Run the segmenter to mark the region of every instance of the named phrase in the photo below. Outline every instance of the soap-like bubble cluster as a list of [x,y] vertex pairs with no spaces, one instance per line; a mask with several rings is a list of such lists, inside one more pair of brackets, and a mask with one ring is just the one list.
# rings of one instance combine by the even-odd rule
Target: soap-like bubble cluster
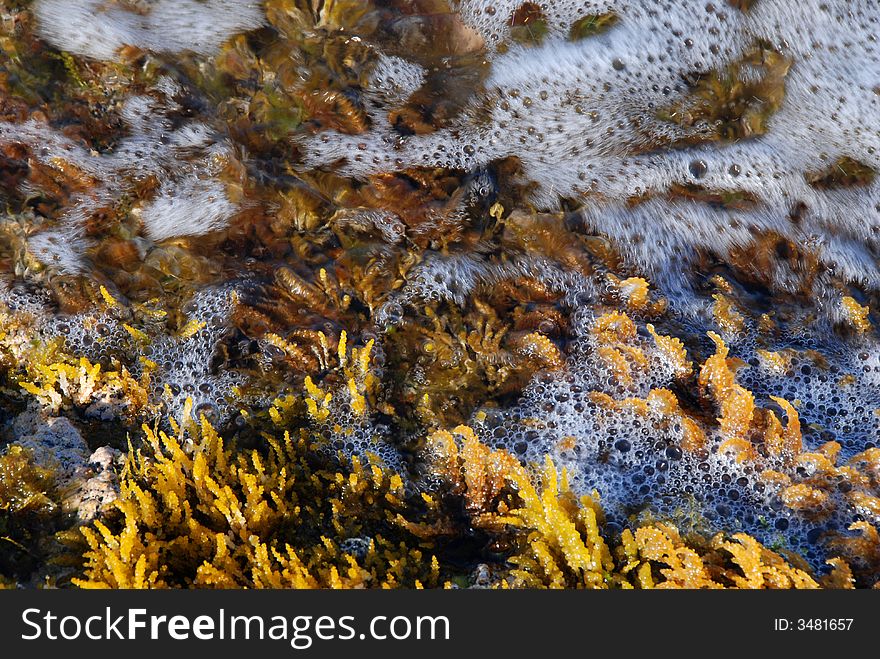
[[367,84],[366,96],[372,102],[368,110],[373,116],[389,104],[398,104],[404,102],[423,85],[426,79],[426,71],[420,66],[399,57],[379,54]]
[[[68,414],[77,422],[163,423],[202,416],[245,446],[286,432],[318,452],[308,462],[375,458],[444,507],[468,491],[467,515],[489,504],[506,516],[518,481],[500,467],[485,491],[434,467],[431,436],[464,442],[451,471],[506,465],[564,469],[576,495],[598,492],[608,521],[604,535],[656,519],[702,534],[745,531],[774,549],[794,550],[820,571],[827,558],[846,554],[835,542],[856,536],[855,523],[880,524],[880,344],[874,336],[880,215],[880,63],[878,2],[677,0],[450,0],[445,3],[267,3],[218,0],[36,0],[20,10],[37,34],[8,42],[36,47],[45,39],[47,60],[64,72],[59,99],[76,87],[74,107],[40,92],[39,110],[24,98],[0,122],[0,164],[16,215],[1,225],[7,275],[0,284],[0,314],[11,329],[0,340],[14,406],[25,400],[34,414]],[[10,66],[0,92],[14,99],[19,69]],[[225,39],[265,23],[266,29],[246,38]],[[361,539],[351,536],[341,544],[361,553]],[[878,570],[853,568],[858,581]],[[85,106],[101,121],[83,120]]]
[[234,306],[234,288],[227,286],[199,290],[185,307],[187,325],[193,329],[183,335],[161,335],[145,349],[145,356],[159,366],[159,371],[153,380],[154,386],[152,394],[157,399],[164,399],[170,412],[179,415],[188,400],[192,401],[194,416],[198,418],[203,415],[211,422],[219,424],[225,422],[238,411],[234,389],[245,384],[247,376],[223,363],[220,346],[231,330],[231,318]]
[[516,0],[484,1],[457,0],[453,2],[465,23],[479,32],[488,46],[494,49],[505,42],[509,41],[515,28],[520,25],[527,26],[529,21],[542,23],[538,29],[546,32],[547,37],[556,40],[564,40],[570,36],[575,25],[582,20],[605,15],[616,10],[621,3],[610,0],[563,0],[550,3],[533,3]]
[[34,258],[64,274],[81,274],[89,271],[85,255],[91,241],[86,235],[86,226],[92,215],[114,207],[124,195],[138,185],[148,185],[152,178],[157,182],[156,191],[132,210],[142,223],[144,236],[154,242],[181,236],[197,236],[224,228],[238,208],[229,198],[220,176],[232,158],[232,146],[197,120],[179,121],[185,101],[182,89],[170,79],[161,79],[155,94],[130,97],[122,106],[121,115],[130,133],[109,152],[102,154],[88,149],[34,118],[22,124],[0,122],[0,144],[24,144],[30,148],[32,158],[49,167],[75,167],[98,182],[88,190],[73,194],[54,223],[28,237],[28,247]]
[[[824,541],[833,534],[846,533],[851,523],[866,520],[877,524],[877,515],[847,496],[852,486],[842,478],[824,486],[821,496],[810,490],[786,489],[787,485],[818,478],[824,442],[844,438],[826,433],[804,434],[805,449],[818,452],[793,463],[769,453],[745,461],[727,445],[718,426],[705,420],[699,424],[706,441],[700,446],[689,445],[688,433],[693,431],[693,419],[682,412],[672,391],[680,374],[650,340],[640,336],[634,343],[650,364],[643,371],[633,370],[631,383],[600,354],[601,343],[588,335],[570,353],[564,370],[536,375],[516,405],[507,409],[483,408],[473,423],[480,439],[488,445],[509,451],[528,464],[542,465],[546,454],[568,472],[574,490],[584,495],[596,490],[609,517],[609,529],[624,529],[633,515],[646,514],[674,520],[679,526],[744,531],[771,545],[796,550],[820,570],[830,553]],[[846,420],[847,415],[867,415],[861,401],[847,394],[832,395],[836,382],[813,384],[800,376],[776,378],[741,378],[773,394],[797,401],[805,423],[813,416],[846,425],[852,441],[843,444],[849,454],[873,446],[871,427],[855,428],[856,419]],[[804,371],[809,359],[793,358],[790,367]],[[869,387],[873,371],[870,376],[857,386]]]
[[485,289],[505,280],[521,277],[533,277],[545,283],[549,288],[560,292],[572,290],[572,283],[575,277],[566,273],[555,264],[548,260],[526,255],[509,259],[503,262],[495,262],[470,254],[445,255],[431,255],[413,269],[405,286],[377,311],[377,324],[380,326],[401,313],[404,306],[434,301],[449,301],[461,305],[477,288]]
[[336,383],[334,378],[316,385],[309,379],[305,385],[309,403],[310,424],[320,442],[318,449],[332,457],[343,455],[346,459],[357,458],[363,465],[377,462],[399,473],[405,473],[406,469],[403,455],[399,449],[406,438],[399,433],[393,433],[391,427],[379,419],[371,404],[371,397],[377,393],[376,386],[384,371],[385,355],[381,348],[376,346],[376,337],[370,333],[371,338],[364,347],[352,349],[350,355],[346,350],[347,335],[342,335],[339,348],[341,382]]
[[880,434],[880,388],[880,347],[875,340],[856,340],[844,351],[837,346],[819,351],[807,348],[795,349],[791,344],[768,357],[766,352],[756,353],[747,350],[743,355],[750,356],[748,366],[740,371],[740,382],[759,397],[778,396],[790,401],[799,401],[798,412],[805,427],[805,439],[816,445],[830,441],[838,442],[841,446],[841,456],[846,457],[877,445]]
[[330,415],[325,421],[311,423],[317,437],[322,441],[318,449],[333,459],[339,455],[347,459],[356,458],[363,464],[369,464],[375,461],[397,473],[407,473],[403,456],[394,441],[394,436],[390,427],[377,421],[374,417],[357,414],[353,411],[347,391],[342,387],[335,394],[329,407]]
[[61,50],[102,60],[116,59],[124,47],[132,47],[164,53],[193,52],[200,54],[211,54],[227,39],[235,33],[260,27],[264,21],[260,2],[232,0],[86,0],[36,0],[33,10],[39,20],[41,36]]
[[50,297],[47,292],[41,289],[32,289],[22,284],[12,285],[4,280],[0,280],[0,298],[5,306],[12,312],[23,314],[33,317],[42,316],[51,302]]
[[[455,126],[424,135],[403,135],[381,114],[369,132],[352,136],[327,131],[306,145],[306,163],[314,167],[344,161],[340,171],[357,177],[421,166],[473,170],[512,155],[521,160],[524,179],[537,184],[532,196],[539,208],[556,209],[561,197],[580,200],[587,224],[612,238],[629,260],[658,281],[682,279],[678,262],[690,260],[696,248],[727,257],[765,235],[778,235],[811,252],[842,278],[874,285],[880,283],[874,257],[876,228],[880,225],[880,184],[874,175],[880,167],[877,24],[880,14],[877,4],[867,0],[836,4],[813,0],[793,4],[782,0],[762,0],[745,11],[721,2],[619,0],[615,2],[526,3],[540,9],[547,32],[538,46],[510,42],[511,17],[523,3],[461,0],[461,17],[483,34],[488,46],[506,45],[493,56],[491,74]],[[776,74],[778,89],[736,118],[741,135],[724,136],[720,118],[704,117],[692,109],[699,82],[715,75],[723,82],[733,66],[743,86]],[[610,13],[617,19],[602,33],[572,40],[571,25],[580,17]],[[791,273],[781,273],[775,284],[785,286]],[[765,113],[763,124],[748,118]]]
[[[140,378],[146,368],[150,370],[149,402],[165,410],[164,419],[169,416],[180,419],[188,400],[192,403],[192,415],[197,419],[202,415],[218,425],[227,422],[237,413],[244,396],[234,396],[235,388],[247,383],[246,375],[224,363],[222,345],[231,333],[231,319],[235,303],[233,286],[220,286],[198,290],[184,307],[185,324],[174,333],[165,326],[165,315],[160,315],[150,323],[138,323],[143,329],[135,329],[127,323],[132,321],[130,310],[117,302],[77,314],[58,314],[45,294],[20,287],[7,288],[0,296],[0,302],[15,314],[28,314],[33,320],[33,332],[28,339],[48,344],[61,338],[64,352],[109,367],[125,367],[135,378]],[[110,419],[123,408],[113,411],[112,405],[97,405],[90,411]]]

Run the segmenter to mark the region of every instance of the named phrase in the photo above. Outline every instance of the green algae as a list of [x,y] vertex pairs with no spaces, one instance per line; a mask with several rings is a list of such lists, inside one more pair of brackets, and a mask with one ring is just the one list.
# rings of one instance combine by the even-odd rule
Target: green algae
[[618,21],[618,16],[612,12],[607,13],[585,16],[572,25],[569,37],[571,41],[576,41],[601,34],[611,28]]

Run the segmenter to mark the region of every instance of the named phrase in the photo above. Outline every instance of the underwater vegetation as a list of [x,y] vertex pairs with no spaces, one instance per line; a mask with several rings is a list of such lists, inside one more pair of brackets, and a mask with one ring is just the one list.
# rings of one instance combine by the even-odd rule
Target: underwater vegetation
[[876,2],[648,0],[264,0],[260,2],[133,0],[0,0],[0,586],[114,588],[868,588],[880,585],[880,340],[877,329],[880,136],[880,8]]

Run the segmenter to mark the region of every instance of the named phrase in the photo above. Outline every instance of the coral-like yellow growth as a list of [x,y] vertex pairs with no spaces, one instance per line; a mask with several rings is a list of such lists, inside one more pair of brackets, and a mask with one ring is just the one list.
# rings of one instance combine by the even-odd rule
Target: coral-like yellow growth
[[597,318],[591,331],[602,344],[614,344],[627,341],[635,338],[637,334],[637,330],[635,324],[626,314],[614,311],[607,313]]
[[649,288],[648,283],[645,279],[638,277],[632,277],[619,282],[618,286],[620,291],[625,295],[628,303],[632,308],[637,310],[644,309],[647,305],[649,301]]
[[99,289],[101,295],[104,300],[108,306],[113,307],[117,306],[118,304],[117,300],[109,293],[105,286],[101,285]]
[[[421,145],[484,118],[484,109],[517,95],[492,84],[492,55],[510,50],[506,39],[482,38],[460,1],[265,0],[259,4],[269,33],[231,35],[214,55],[177,57],[173,72],[133,46],[117,51],[115,61],[87,60],[50,46],[43,0],[0,0],[0,134],[0,183],[6,215],[0,225],[0,389],[8,429],[35,444],[54,440],[38,416],[70,416],[90,449],[111,447],[134,428],[121,501],[86,532],[90,545],[83,584],[149,586],[419,586],[439,583],[439,574],[461,581],[482,559],[506,586],[810,586],[805,570],[745,537],[680,537],[672,527],[634,520],[622,539],[604,533],[598,501],[575,496],[542,451],[576,468],[579,488],[591,472],[606,485],[626,470],[632,482],[609,491],[617,509],[670,510],[679,489],[686,507],[717,509],[720,524],[734,524],[719,499],[736,497],[749,529],[780,502],[797,522],[788,527],[772,514],[766,534],[799,539],[809,526],[824,529],[815,551],[836,547],[834,585],[864,584],[880,575],[880,449],[841,459],[869,437],[873,355],[868,288],[849,279],[869,263],[833,269],[850,240],[843,235],[833,251],[792,239],[799,231],[732,221],[715,242],[688,221],[718,209],[761,214],[760,186],[725,190],[696,181],[714,164],[695,161],[668,186],[613,199],[601,178],[563,187],[560,213],[541,213],[528,157],[495,158],[488,178],[454,167],[416,166]],[[732,142],[767,132],[769,116],[782,107],[791,59],[760,43],[717,71],[707,71],[657,117],[681,130],[645,125],[637,153]],[[387,125],[412,136],[396,165],[370,154],[343,167],[325,166],[350,144],[375,142],[371,105],[387,95]],[[559,40],[558,10],[520,0],[494,18],[515,41]],[[649,226],[622,232],[598,216],[574,212],[585,196],[642,214],[659,205],[683,210],[665,223],[677,233],[669,241]],[[852,155],[804,176],[818,196],[832,201],[874,181],[878,172]],[[185,137],[216,129],[222,139],[180,150],[186,139],[148,140],[142,177],[115,170],[113,151],[170,127]],[[216,426],[227,428],[247,450],[230,449],[209,424],[192,424],[190,403],[173,431],[161,433],[162,390],[175,411],[189,391]],[[174,189],[211,192],[205,215],[182,223],[154,216]],[[697,346],[707,282],[712,287],[716,353],[703,364],[696,388],[687,346]],[[741,385],[726,345],[734,334],[765,371],[754,395]],[[422,31],[418,56],[395,76],[407,54],[387,25],[404,15]],[[580,16],[567,35],[574,42],[601,33],[619,19],[608,13]],[[705,245],[676,264],[647,257],[681,241]],[[638,272],[655,271],[684,304],[672,309]],[[414,481],[366,459],[372,445],[393,463],[413,467]],[[812,292],[852,290],[832,309],[807,302]],[[816,220],[797,203],[782,211],[807,234]],[[796,336],[796,344],[829,348],[824,365],[808,351],[779,348]],[[0,515],[42,501],[35,497],[0,499]],[[92,463],[75,467],[74,488],[98,468]],[[151,2],[112,0],[142,14]],[[500,445],[541,462],[524,466]],[[810,418],[805,450],[798,409]],[[850,529],[832,530],[841,519],[865,519]],[[181,113],[178,81],[192,100]],[[812,446],[826,433],[844,443]],[[14,467],[22,456],[12,449],[3,456]],[[744,464],[729,464],[719,451],[734,453]],[[766,395],[788,395],[762,410]],[[755,0],[726,0],[746,10]],[[583,318],[598,318],[584,337]],[[422,463],[425,444],[436,462]]]
[[626,314],[614,311],[607,313],[596,319],[590,332],[596,343],[596,352],[602,361],[611,369],[622,384],[627,385],[632,384],[636,373],[646,373],[651,367],[651,360],[658,358],[671,366],[674,377],[683,378],[690,374],[692,366],[683,343],[678,339],[658,334],[653,325],[648,324],[647,329],[653,339],[654,346],[638,337],[636,325]]
[[346,351],[347,334],[343,331],[340,337],[338,349],[339,362],[347,379],[347,387],[353,412],[358,416],[364,416],[367,411],[367,395],[372,393],[378,383],[378,379],[370,370],[371,353],[374,346],[374,339],[370,339],[363,348],[351,348],[349,356]]
[[723,436],[730,440],[743,440],[751,426],[755,410],[754,395],[735,381],[735,372],[728,357],[729,350],[720,336],[710,331],[709,336],[716,345],[716,353],[707,359],[699,374],[699,386],[709,391],[722,412],[718,420]]
[[880,582],[876,576],[880,570],[880,534],[875,526],[866,521],[858,521],[849,526],[849,531],[855,532],[855,535],[848,535],[840,534],[831,538],[829,542],[833,550],[840,552],[842,558],[848,562],[850,567],[856,569],[870,579],[869,583],[873,582],[873,587],[877,589]]
[[[342,400],[347,399],[355,416],[364,417],[368,410],[368,396],[372,395],[379,381],[370,369],[371,354],[375,342],[371,338],[363,348],[352,347],[349,351],[347,333],[342,331],[338,342],[337,351],[338,364],[346,383],[336,395]],[[311,377],[307,375],[305,382],[306,396],[305,400],[310,418],[320,423],[326,421],[332,413],[331,404],[335,396],[314,383]],[[326,338],[321,334],[326,347]]]
[[650,391],[648,398],[648,405],[661,413],[665,417],[680,420],[683,430],[682,449],[693,452],[704,447],[706,440],[706,436],[698,422],[689,416],[681,409],[677,398],[671,391],[664,389]]
[[689,451],[694,451],[703,447],[706,442],[706,436],[699,423],[681,409],[678,399],[672,391],[665,389],[652,389],[645,399],[633,397],[618,400],[602,392],[591,392],[590,399],[608,409],[615,410],[629,409],[642,416],[646,416],[652,412],[661,416],[663,424],[681,423],[683,429],[682,448]]
[[[635,535],[628,529],[624,531],[623,547],[628,559],[627,571],[635,569],[639,587],[644,588],[664,587],[671,588],[721,588],[710,577],[706,567],[697,552],[682,541],[676,529],[666,525],[656,525],[637,529]],[[658,564],[665,566],[658,570],[663,579],[658,585],[652,573],[652,566]]]
[[489,210],[489,215],[497,221],[501,220],[504,212],[504,208],[502,204],[496,202]]
[[148,335],[142,331],[133,327],[128,324],[123,324],[123,327],[129,334],[134,340],[143,345],[148,345],[150,340]]
[[[654,522],[624,530],[618,545],[610,546],[602,534],[603,514],[596,495],[577,498],[571,493],[564,470],[560,475],[548,456],[539,473],[535,475],[503,451],[492,451],[480,444],[471,430],[462,426],[451,432],[439,431],[430,437],[438,469],[466,499],[472,525],[498,534],[506,526],[514,533],[513,544],[517,549],[508,560],[512,568],[500,585],[518,587],[585,588],[789,588],[852,587],[853,576],[848,563],[838,558],[831,561],[833,572],[820,583],[795,558],[793,563],[746,534],[684,540],[673,525]],[[879,556],[868,528],[862,538],[846,538],[848,553],[859,545]],[[502,496],[504,480],[513,488],[514,498]],[[656,399],[669,400],[661,392]]]
[[521,467],[515,458],[505,451],[493,451],[480,442],[472,429],[466,426],[458,426],[451,432],[442,430],[433,432],[427,439],[427,444],[434,457],[436,470],[454,484],[456,491],[464,496],[467,511],[476,517],[482,517],[477,523],[491,523],[491,516],[495,511],[496,500],[506,482],[506,475]]
[[608,278],[617,288],[620,294],[624,299],[628,310],[652,316],[662,313],[667,308],[667,301],[662,298],[651,304],[650,299],[650,287],[648,281],[640,277],[631,277],[622,280],[609,273]]
[[841,305],[848,320],[853,327],[860,332],[866,332],[872,327],[869,318],[870,311],[869,307],[860,305],[855,299],[849,296],[844,296],[841,301]]
[[[507,526],[516,533],[519,550],[508,560],[513,567],[508,584],[515,587],[575,587],[602,588],[614,584],[612,554],[599,532],[604,517],[595,497],[576,498],[571,492],[565,474],[559,475],[548,456],[538,479],[534,479],[521,463],[505,451],[493,451],[479,442],[471,428],[461,426],[451,432],[437,431],[429,439],[435,470],[446,478],[455,493],[464,497],[471,526],[502,534]],[[505,490],[511,490],[516,497],[501,496]]]
[[634,344],[637,334],[635,323],[625,313],[611,312],[599,317],[594,323],[591,331],[598,343],[597,354],[609,367],[613,371],[620,382],[628,386],[633,380],[633,370],[642,371],[647,367],[648,361],[646,356],[641,348]]
[[[323,344],[324,352],[317,351],[314,347],[310,350],[299,345],[286,340],[274,333],[268,333],[262,338],[269,344],[283,351],[288,358],[290,358],[295,365],[305,368],[320,365],[321,368],[328,368],[329,354],[325,335],[319,332],[318,334]],[[318,361],[314,361],[317,355]]]
[[825,492],[804,483],[789,486],[781,490],[779,495],[785,505],[794,510],[807,511],[814,509],[821,508],[827,500],[828,496]]
[[19,386],[38,400],[46,408],[56,413],[61,408],[66,405],[86,405],[99,396],[112,397],[115,391],[123,394],[122,398],[126,401],[127,413],[133,416],[148,404],[148,392],[150,383],[151,371],[147,363],[141,378],[135,379],[124,366],[118,371],[102,371],[100,364],[93,364],[83,356],[75,365],[67,362],[58,362],[46,364],[38,361],[28,365],[28,380],[19,381]]
[[[347,399],[355,416],[363,417],[367,414],[369,406],[369,397],[373,395],[379,381],[370,368],[374,339],[370,339],[365,346],[359,348],[353,347],[349,349],[347,333],[343,330],[340,335],[336,351],[340,370],[345,380],[345,384],[337,395],[342,400]],[[333,397],[330,393],[326,393],[312,382],[311,377],[306,377],[307,403],[310,416],[318,422],[326,420],[330,414],[330,404]]]
[[763,366],[769,370],[777,374],[783,374],[786,370],[790,362],[782,353],[758,349],[756,352]]
[[734,535],[732,540],[727,540],[720,534],[714,537],[702,554],[685,543],[674,528],[667,525],[659,524],[636,529],[634,537],[623,543],[643,561],[636,570],[640,587],[677,588],[705,588],[712,589],[729,587],[755,589],[819,588],[819,584],[806,572],[789,564],[778,554],[769,550],[750,536],[740,533]]
[[324,391],[313,382],[310,376],[306,376],[304,383],[307,395],[306,400],[307,407],[309,414],[314,421],[323,422],[330,416],[330,405],[332,398],[332,394]]
[[19,577],[27,577],[46,549],[42,546],[44,537],[54,532],[53,519],[60,510],[56,489],[55,477],[52,471],[37,465],[29,451],[17,445],[11,445],[0,457],[0,585],[8,578],[10,588]]
[[665,359],[669,361],[672,366],[677,377],[684,377],[690,374],[693,368],[691,361],[687,358],[687,352],[682,341],[676,338],[658,334],[652,324],[648,324],[646,328],[653,338],[658,349]]
[[543,368],[554,369],[561,368],[564,362],[564,358],[555,344],[547,337],[537,332],[532,332],[519,339],[516,343],[517,350],[524,356],[533,360]]
[[720,293],[712,295],[715,302],[713,306],[713,314],[715,321],[722,333],[728,336],[735,335],[743,330],[745,323],[744,317],[734,308],[733,304],[728,297]]
[[[297,405],[298,399],[292,395],[286,395],[274,399],[269,409],[269,416],[275,426],[281,428],[288,427],[288,424],[297,417],[297,414],[301,408]],[[311,399],[315,406],[306,405],[312,418],[317,418],[311,414],[318,415],[318,411],[317,404],[314,399]],[[243,416],[248,417],[247,411],[242,411]],[[317,392],[317,390],[312,383],[312,388]]]
[[200,331],[206,327],[206,323],[195,318],[193,318],[186,323],[178,332],[178,336],[182,341],[193,337]]
[[[375,466],[364,467],[355,459],[347,472],[315,471],[306,464],[309,447],[305,438],[293,439],[286,432],[282,441],[267,436],[268,452],[230,450],[203,416],[200,424],[190,423],[171,435],[144,427],[145,449],[132,451],[122,479],[120,499],[114,504],[122,518],[82,529],[90,548],[86,553],[85,577],[74,582],[81,587],[159,588],[164,587],[254,587],[259,588],[380,587],[436,585],[439,574],[435,562],[418,549],[372,531],[370,525],[391,530],[402,506],[403,480]],[[356,557],[330,538],[365,537],[364,548]]]
[[37,466],[27,450],[17,445],[11,445],[0,458],[0,513],[16,515],[32,511],[52,511],[56,505],[50,496],[54,488],[54,476],[50,470]]
[[623,298],[626,302],[627,309],[639,312],[649,312],[654,313],[661,310],[666,304],[662,302],[653,305],[649,304],[651,300],[650,287],[647,280],[640,277],[630,277],[627,279],[619,279],[612,274],[608,274],[608,278],[617,288]]
[[764,436],[765,444],[771,455],[783,455],[790,459],[797,455],[801,452],[802,442],[800,423],[797,411],[792,404],[781,398],[773,396],[772,400],[778,404],[785,412],[788,417],[788,423],[783,430],[780,422],[772,411],[767,412],[768,421]]
[[600,588],[611,585],[614,565],[610,550],[599,532],[599,523],[603,518],[597,499],[585,496],[579,500],[570,492],[564,471],[560,482],[556,469],[548,456],[542,474],[540,491],[536,488],[523,468],[518,465],[507,474],[516,489],[523,506],[510,511],[509,519],[513,526],[528,530],[527,549],[509,560],[516,567],[512,572],[515,585],[528,587],[541,586],[553,588],[574,587]]

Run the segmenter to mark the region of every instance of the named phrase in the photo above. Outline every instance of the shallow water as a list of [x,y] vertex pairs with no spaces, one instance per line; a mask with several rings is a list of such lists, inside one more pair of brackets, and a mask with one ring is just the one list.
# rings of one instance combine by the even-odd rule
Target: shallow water
[[[40,420],[69,419],[88,454],[106,445],[124,451],[140,428],[203,416],[223,435],[259,448],[267,428],[301,429],[315,437],[319,460],[373,460],[402,475],[409,495],[448,490],[431,436],[464,425],[486,446],[509,452],[531,469],[551,457],[578,496],[599,492],[609,540],[647,520],[667,521],[699,534],[746,532],[773,549],[795,552],[820,575],[836,555],[850,560],[858,586],[876,583],[880,556],[851,549],[880,522],[880,430],[877,237],[880,215],[880,55],[876,38],[880,7],[876,2],[562,0],[550,3],[462,0],[204,2],[4,0],[0,3],[0,260],[5,442],[38,447]],[[489,561],[504,575],[504,557],[465,537],[448,559],[462,570]],[[132,380],[61,376],[53,365],[82,359]]]

